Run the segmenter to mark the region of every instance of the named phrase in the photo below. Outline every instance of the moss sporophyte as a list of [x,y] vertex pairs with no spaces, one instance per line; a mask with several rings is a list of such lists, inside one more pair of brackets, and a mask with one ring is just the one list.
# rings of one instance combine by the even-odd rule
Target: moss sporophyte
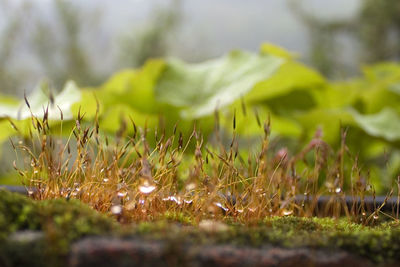
[[[56,127],[48,120],[47,109],[42,119],[32,115],[30,137],[11,142],[18,155],[23,153],[14,164],[31,198],[37,200],[56,199],[63,198],[69,200],[78,199],[100,212],[116,216],[120,222],[151,221],[168,214],[182,214],[197,223],[205,219],[234,222],[251,225],[267,217],[291,215],[301,217],[326,216],[338,218],[344,215],[354,221],[367,225],[373,224],[380,218],[398,218],[398,214],[389,213],[388,203],[397,204],[390,198],[392,193],[382,200],[375,198],[374,187],[361,170],[356,159],[351,167],[344,163],[344,159],[350,161],[345,144],[346,133],[342,134],[342,145],[336,153],[321,138],[319,131],[304,149],[292,156],[286,147],[276,148],[270,138],[271,127],[269,119],[261,127],[264,133],[259,142],[259,149],[241,150],[238,144],[243,141],[236,133],[236,123],[233,117],[233,133],[230,141],[227,134],[220,132],[218,125],[208,142],[196,127],[186,136],[175,126],[168,137],[169,129],[158,128],[152,133],[149,128],[138,128],[132,120],[133,132],[128,132],[124,122],[114,138],[101,132],[97,116],[92,126],[83,122],[83,116],[80,111],[67,139],[56,133]],[[62,126],[65,131],[68,124]],[[321,205],[322,198],[325,204]]]
[[96,115],[93,125],[85,123],[81,111],[73,125],[66,123],[62,126],[64,131],[70,126],[72,131],[67,139],[57,132],[57,128],[49,121],[46,110],[42,119],[32,115],[30,136],[19,140],[11,139],[12,145],[19,156],[14,165],[28,193],[28,198],[2,191],[0,195],[1,201],[0,226],[6,234],[23,229],[44,230],[51,240],[57,240],[57,247],[67,249],[69,242],[83,236],[111,232],[115,234],[132,233],[158,238],[168,236],[169,231],[185,239],[213,243],[228,242],[240,245],[260,246],[265,243],[288,247],[302,246],[343,248],[377,260],[384,257],[396,259],[400,245],[397,200],[392,199],[393,190],[381,200],[375,196],[374,188],[355,159],[350,169],[343,161],[350,158],[345,142],[345,131],[340,149],[336,152],[322,140],[320,131],[299,153],[291,155],[288,149],[275,147],[270,137],[271,125],[269,119],[261,127],[264,132],[259,141],[257,150],[241,150],[239,145],[243,140],[236,134],[234,117],[232,136],[220,131],[217,122],[213,135],[207,140],[196,127],[186,135],[179,131],[179,125],[171,129],[159,128],[153,132],[147,127],[141,128],[132,123],[133,132],[128,132],[125,121],[114,137],[101,132]]

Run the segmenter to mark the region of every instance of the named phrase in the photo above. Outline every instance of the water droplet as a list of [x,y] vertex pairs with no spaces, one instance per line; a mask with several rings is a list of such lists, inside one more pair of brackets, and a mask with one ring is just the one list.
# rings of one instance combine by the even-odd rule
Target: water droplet
[[129,192],[122,190],[124,191],[118,191],[117,196],[121,198],[124,198],[127,194]]
[[213,204],[217,205],[216,206],[224,210],[225,212],[229,210],[228,208],[224,207],[221,203],[217,202]]
[[120,205],[115,205],[110,208],[112,209],[110,209],[112,214],[116,215],[121,214],[122,210],[122,206]]
[[283,216],[288,216],[294,213],[293,212],[292,210],[283,210],[282,213]]
[[161,199],[164,201],[170,201],[174,202],[179,205],[180,205],[182,204],[182,200],[181,202],[180,197],[170,196],[166,198]]
[[148,194],[154,191],[157,188],[153,185],[149,184],[149,182],[147,181],[145,181],[142,186],[141,184],[139,187],[139,191],[144,194]]
[[256,208],[249,208],[247,209],[251,212],[255,212],[256,210]]
[[337,187],[335,190],[336,193],[340,193],[342,191],[340,187]]
[[193,199],[186,199],[185,198],[184,203],[189,204],[191,204],[193,201]]
[[191,191],[195,189],[196,188],[196,184],[194,183],[188,183],[190,184],[186,185],[186,189],[187,191]]
[[136,204],[135,201],[131,201],[129,202],[125,205],[125,209],[131,211],[129,210],[134,210],[136,208]]
[[332,182],[327,181],[326,183],[325,181],[325,185],[328,189],[332,189],[334,186]]

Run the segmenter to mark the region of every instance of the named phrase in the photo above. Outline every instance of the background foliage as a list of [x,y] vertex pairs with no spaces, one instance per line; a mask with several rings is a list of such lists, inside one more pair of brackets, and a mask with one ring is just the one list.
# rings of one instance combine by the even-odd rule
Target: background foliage
[[[365,165],[364,169],[369,170],[371,178],[380,189],[391,187],[398,174],[400,163],[400,109],[398,104],[400,100],[400,65],[393,63],[385,63],[367,66],[362,69],[363,75],[350,80],[330,82],[316,71],[302,64],[289,52],[270,44],[263,44],[258,54],[241,51],[233,51],[220,58],[197,64],[188,64],[176,59],[158,59],[148,60],[140,69],[127,69],[115,74],[99,87],[87,88],[79,88],[75,82],[69,80],[61,92],[52,96],[46,83],[41,83],[28,98],[32,112],[40,117],[48,105],[53,127],[59,127],[61,116],[59,109],[63,111],[64,124],[72,122],[79,109],[85,114],[84,120],[92,121],[96,115],[97,105],[96,98],[99,104],[100,127],[112,135],[120,129],[122,121],[128,131],[132,131],[132,126],[128,123],[131,117],[142,129],[146,124],[149,129],[156,129],[161,119],[170,131],[178,120],[181,130],[190,133],[195,122],[202,131],[205,137],[209,137],[214,126],[213,118],[215,110],[219,109],[221,124],[227,133],[231,131],[233,113],[236,114],[237,130],[241,139],[250,143],[246,150],[251,151],[251,144],[256,143],[263,130],[258,124],[254,110],[263,121],[270,115],[272,123],[272,131],[278,143],[289,148],[292,153],[304,147],[319,130],[322,134],[322,138],[334,148],[340,147],[342,139],[341,130],[347,130],[347,145],[353,158],[359,158]],[[10,126],[9,120],[12,119],[20,131],[28,136],[31,115],[24,100],[2,96],[0,100],[0,141],[4,142],[17,133]]]

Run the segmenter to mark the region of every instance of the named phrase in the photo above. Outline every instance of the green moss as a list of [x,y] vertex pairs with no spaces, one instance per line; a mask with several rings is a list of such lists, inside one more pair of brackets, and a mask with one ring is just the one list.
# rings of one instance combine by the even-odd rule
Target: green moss
[[29,229],[33,230],[38,229],[40,224],[38,220],[37,208],[35,203],[27,198],[22,196],[18,194],[11,193],[5,190],[0,190],[0,238],[4,238],[8,233],[21,229]]
[[[154,222],[142,222],[135,224],[121,226],[113,219],[97,212],[81,202],[72,200],[68,201],[63,199],[40,201],[34,201],[20,195],[0,190],[0,237],[1,241],[0,251],[8,251],[1,248],[8,245],[8,249],[19,245],[5,242],[10,234],[19,230],[36,230],[44,232],[44,249],[31,252],[41,255],[31,256],[36,259],[46,259],[46,264],[56,266],[67,253],[71,242],[88,235],[105,235],[110,234],[135,236],[148,239],[162,240],[170,243],[175,246],[181,244],[218,244],[222,243],[240,246],[251,246],[260,247],[266,245],[270,245],[293,248],[298,247],[341,249],[369,258],[377,262],[390,261],[400,261],[400,224],[396,221],[380,223],[373,227],[365,226],[352,222],[348,219],[276,217],[267,218],[255,225],[249,226],[231,223],[226,231],[216,232],[206,232],[195,226],[193,221],[188,215],[175,213],[167,213],[162,220]],[[11,256],[7,255],[0,255],[0,260]],[[18,249],[14,249],[13,255],[18,255]]]
[[302,247],[334,249],[342,249],[347,251],[370,259],[376,262],[391,261],[400,261],[400,227],[398,222],[383,223],[373,227],[365,226],[355,223],[348,219],[281,217],[271,217],[266,219],[254,226],[230,225],[227,231],[217,232],[204,232],[193,226],[183,226],[179,223],[153,222],[147,222],[141,223],[135,226],[130,234],[139,235],[145,238],[169,240],[175,242],[198,244],[211,244],[228,243],[237,246],[249,246],[260,247],[266,245],[271,245],[290,248]]
[[[0,266],[2,259],[10,258],[9,247],[15,247],[15,243],[5,242],[10,234],[19,230],[34,230],[43,231],[45,234],[46,249],[37,253],[42,254],[32,258],[46,258],[45,266],[58,266],[59,262],[63,262],[62,259],[68,252],[70,243],[82,237],[89,235],[97,235],[106,234],[116,230],[117,226],[116,222],[108,217],[95,211],[86,205],[74,200],[69,201],[62,199],[39,201],[33,201],[24,196],[4,190],[0,190]],[[2,256],[2,252],[7,254]],[[18,260],[17,256],[14,260]],[[13,254],[18,255],[18,253]]]
[[187,225],[192,225],[193,223],[193,222],[192,218],[188,215],[181,212],[170,212],[166,211],[164,215],[164,218],[169,221],[178,222]]

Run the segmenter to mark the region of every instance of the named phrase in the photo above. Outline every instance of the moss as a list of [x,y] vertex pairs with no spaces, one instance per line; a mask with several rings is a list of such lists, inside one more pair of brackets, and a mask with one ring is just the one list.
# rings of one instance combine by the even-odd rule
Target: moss
[[261,247],[267,245],[271,245],[291,248],[302,247],[334,249],[342,249],[347,251],[370,259],[376,262],[391,261],[400,261],[400,226],[397,222],[383,223],[373,227],[365,226],[354,223],[348,219],[281,217],[267,218],[258,224],[253,226],[230,225],[227,231],[207,233],[200,230],[196,227],[190,226],[182,226],[182,224],[161,222],[149,222],[141,223],[135,226],[130,234],[137,235],[147,238],[169,240],[175,242],[198,244],[211,244],[228,243],[237,246],[248,246]]
[[187,225],[192,225],[193,223],[193,222],[192,218],[188,215],[181,212],[172,212],[166,211],[168,212],[165,212],[163,217],[168,221],[177,222]]
[[[7,190],[0,190],[0,241],[2,241],[0,247],[0,264],[2,259],[6,259],[12,256],[8,248],[17,246],[12,242],[4,242],[11,233],[21,230],[37,230],[45,232],[46,249],[39,252],[34,258],[46,258],[45,266],[58,266],[68,252],[70,243],[82,237],[89,235],[98,235],[110,233],[117,230],[117,223],[112,219],[95,211],[89,207],[77,201],[69,201],[62,199],[39,201],[33,201],[24,196],[6,191]],[[18,260],[17,256],[14,260]],[[18,253],[13,254],[18,255]]]
[[38,220],[36,204],[32,201],[27,198],[15,193],[11,193],[5,190],[0,190],[0,238],[4,238],[6,234],[21,229],[29,229],[33,230],[38,229],[40,224]]
[[[11,233],[21,230],[36,230],[44,232],[44,249],[32,251],[35,259],[47,259],[44,265],[58,266],[68,252],[71,242],[88,235],[105,235],[109,234],[134,236],[149,239],[163,240],[175,246],[187,244],[217,244],[222,243],[240,246],[252,246],[259,247],[270,245],[293,248],[298,247],[341,249],[360,255],[378,262],[400,261],[400,224],[396,221],[380,223],[373,227],[364,226],[353,222],[347,219],[313,218],[283,217],[274,217],[266,218],[257,224],[249,226],[231,223],[226,231],[212,233],[203,231],[194,225],[194,221],[187,215],[169,213],[164,215],[165,219],[155,222],[145,222],[121,226],[113,219],[97,212],[79,201],[68,201],[63,199],[40,201],[33,201],[23,196],[5,191],[0,189],[0,237],[2,241],[0,247],[0,266],[3,260],[10,256],[1,246],[11,248],[19,245],[4,242]],[[13,255],[22,255],[15,248]]]

